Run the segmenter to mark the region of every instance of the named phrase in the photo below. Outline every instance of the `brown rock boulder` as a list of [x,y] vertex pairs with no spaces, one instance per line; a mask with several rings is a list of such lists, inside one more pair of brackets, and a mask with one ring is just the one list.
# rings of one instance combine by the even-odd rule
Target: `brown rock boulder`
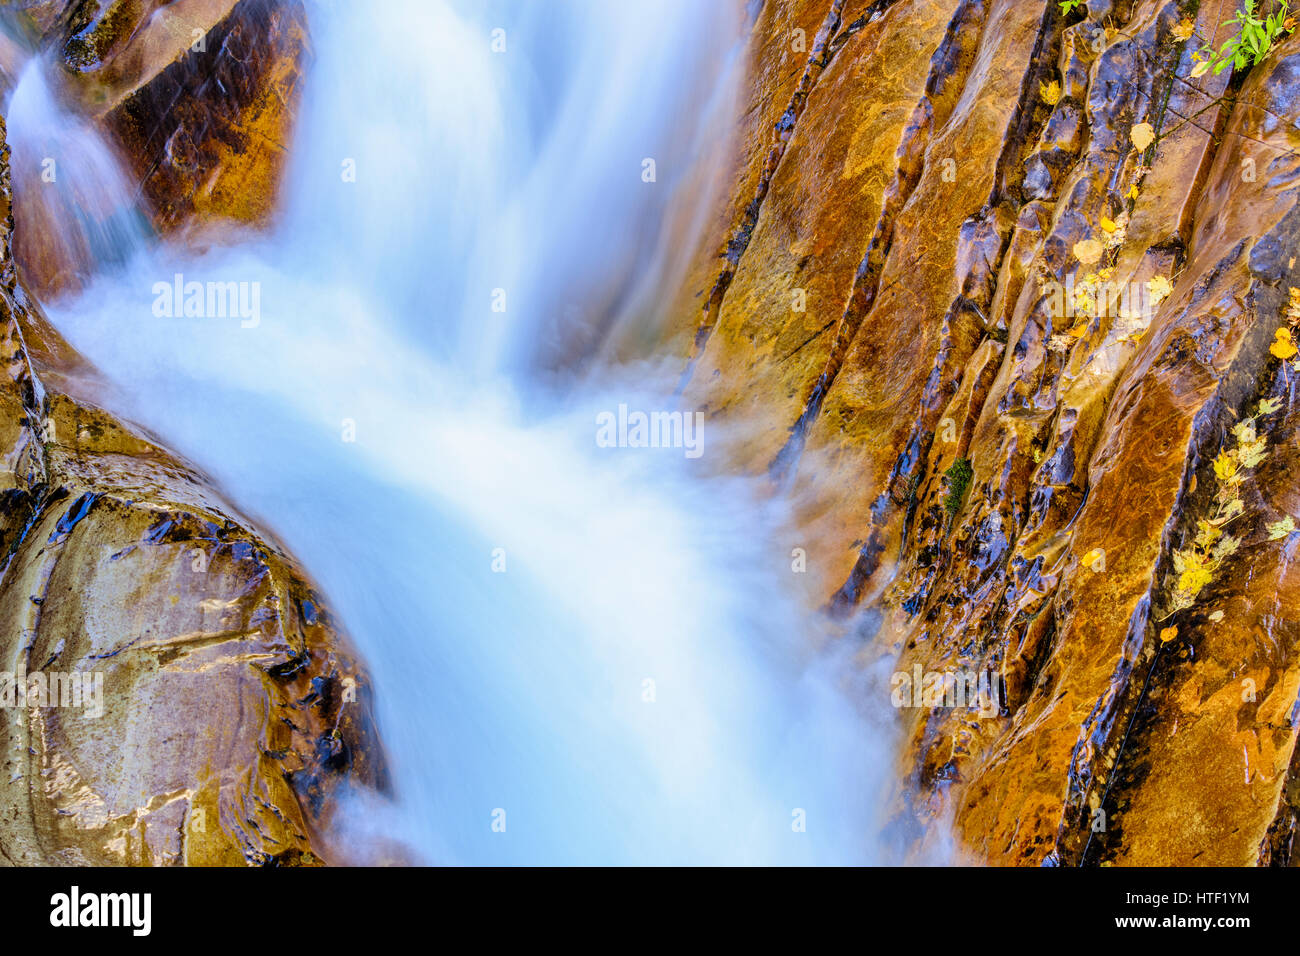
[[[9,371],[0,382],[0,440],[5,464],[0,473],[0,670],[19,677],[0,688],[3,770],[0,776],[0,858],[14,864],[305,864],[340,859],[327,840],[331,818],[344,788],[388,789],[383,754],[374,730],[369,680],[345,635],[292,557],[238,514],[197,470],[83,396],[94,373],[58,337],[19,284],[7,252],[10,226],[2,230],[5,267],[0,279],[0,331]],[[0,222],[12,223],[5,175]],[[65,695],[80,680],[81,700]]]

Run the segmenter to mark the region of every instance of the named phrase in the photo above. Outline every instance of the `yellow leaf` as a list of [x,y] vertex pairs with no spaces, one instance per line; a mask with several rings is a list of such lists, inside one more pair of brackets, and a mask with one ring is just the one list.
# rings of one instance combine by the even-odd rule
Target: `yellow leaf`
[[1130,199],[1136,201],[1139,197],[1139,192],[1136,184],[1133,184],[1126,195]]
[[1199,566],[1198,568],[1190,568],[1181,575],[1179,579],[1178,590],[1194,595],[1198,593],[1202,588],[1212,580],[1212,571]]
[[1172,285],[1169,279],[1162,275],[1157,275],[1147,282],[1147,287],[1149,296],[1153,307],[1157,306],[1172,293]]
[[1214,461],[1213,466],[1216,477],[1222,480],[1228,480],[1236,473],[1238,466],[1236,458],[1230,453],[1225,451],[1220,453]]
[[1155,135],[1153,127],[1148,123],[1143,123],[1132,126],[1130,135],[1133,146],[1140,152],[1145,151],[1155,139]]
[[1198,78],[1208,73],[1211,67],[1209,61],[1203,61],[1198,62],[1191,72],[1191,78]]
[[1175,639],[1178,635],[1178,628],[1175,626],[1169,626],[1160,631],[1159,636],[1161,643],[1167,643]]
[[1244,501],[1240,498],[1233,498],[1222,505],[1220,510],[1215,519],[1216,524],[1222,524],[1227,522],[1244,512]]
[[1289,515],[1280,520],[1267,524],[1266,529],[1271,540],[1276,540],[1287,537],[1296,530],[1296,525],[1293,518]]
[[1081,339],[1088,331],[1088,321],[1081,321],[1068,331],[1069,336],[1076,339]]
[[1198,533],[1195,539],[1195,543],[1203,547],[1207,547],[1213,543],[1222,534],[1221,530],[1205,519],[1199,519],[1197,523],[1198,525]]
[[1208,619],[1212,622],[1217,623],[1223,620],[1224,616],[1224,612],[1221,610],[1217,610],[1209,615]]
[[[1267,443],[1266,439],[1261,438],[1251,441],[1243,441],[1237,451],[1237,458],[1242,468],[1253,469],[1267,456]],[[1253,432],[1253,425],[1251,431]]]
[[1040,83],[1040,95],[1043,102],[1049,106],[1056,106],[1060,99],[1062,91],[1058,82],[1054,80],[1049,83]]
[[1083,556],[1082,563],[1085,565],[1090,566],[1096,562],[1101,557],[1102,553],[1101,549],[1092,549]]
[[1172,34],[1178,41],[1185,41],[1191,38],[1195,29],[1195,23],[1190,17],[1186,17],[1172,28]]
[[1291,340],[1289,336],[1283,337],[1279,335],[1275,341],[1270,347],[1270,353],[1282,360],[1291,358],[1296,355],[1299,350]]
[[1101,257],[1104,248],[1098,240],[1088,239],[1076,243],[1073,247],[1073,253],[1080,263],[1084,265],[1090,265],[1096,263]]
[[1241,543],[1241,539],[1225,533],[1215,545],[1210,556],[1211,561],[1216,564],[1237,551]]
[[1100,226],[1108,233],[1114,233],[1117,228],[1117,224],[1113,221],[1103,216],[1100,220]]

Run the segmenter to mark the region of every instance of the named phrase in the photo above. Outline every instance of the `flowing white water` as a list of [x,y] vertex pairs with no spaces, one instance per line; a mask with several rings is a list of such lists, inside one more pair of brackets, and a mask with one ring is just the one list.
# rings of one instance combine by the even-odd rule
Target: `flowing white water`
[[137,207],[134,191],[115,154],[88,122],[60,108],[45,79],[53,66],[41,58],[28,61],[6,105],[11,168],[24,171],[24,188],[16,191],[14,217],[25,224],[17,236],[18,256],[39,269],[42,281],[57,289],[75,289],[98,268],[120,266],[145,246],[149,232],[148,222]]
[[[380,4],[320,4],[312,8],[317,57],[289,178],[286,221],[272,236],[198,257],[156,247],[50,315],[66,336],[119,385],[115,406],[206,467],[242,507],[263,517],[321,585],[371,668],[398,794],[394,806],[357,803],[345,815],[346,840],[359,849],[378,836],[399,839],[430,863],[868,862],[882,858],[875,807],[891,748],[855,704],[847,653],[827,654],[817,620],[795,598],[788,550],[773,542],[778,506],[758,503],[745,480],[710,477],[695,462],[678,449],[597,448],[595,414],[618,407],[666,409],[672,379],[640,366],[557,394],[548,374],[574,342],[590,344],[610,322],[653,321],[654,292],[671,290],[673,250],[662,224],[676,184],[704,162],[734,107],[743,22],[723,4],[571,2],[495,4],[394,0]],[[185,280],[248,283],[258,306],[250,318],[157,316],[155,289],[181,272]],[[644,158],[656,160],[656,182],[643,182]],[[495,28],[504,29],[505,52],[492,51]]]

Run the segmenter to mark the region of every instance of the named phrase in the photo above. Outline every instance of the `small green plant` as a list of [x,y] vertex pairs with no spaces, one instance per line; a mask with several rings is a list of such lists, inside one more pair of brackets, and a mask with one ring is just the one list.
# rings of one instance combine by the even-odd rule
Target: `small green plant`
[[944,472],[948,487],[948,492],[944,502],[945,510],[950,518],[954,518],[960,509],[973,477],[973,471],[969,459],[959,458]]
[[1087,0],[1062,0],[1060,6],[1063,13],[1067,15],[1076,9],[1083,7]]
[[1262,62],[1279,39],[1294,32],[1297,24],[1289,9],[1289,0],[1271,0],[1272,12],[1264,15],[1264,7],[1255,0],[1243,0],[1242,8],[1237,10],[1233,19],[1225,22],[1224,26],[1236,27],[1235,33],[1216,50],[1208,44],[1198,52],[1199,61],[1192,76],[1199,76],[1211,70],[1217,75],[1230,65],[1239,70]]

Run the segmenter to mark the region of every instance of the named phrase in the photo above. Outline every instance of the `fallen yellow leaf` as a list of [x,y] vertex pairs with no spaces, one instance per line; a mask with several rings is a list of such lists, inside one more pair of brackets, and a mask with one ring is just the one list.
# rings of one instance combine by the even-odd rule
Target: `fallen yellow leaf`
[[1180,577],[1177,590],[1195,595],[1212,580],[1212,572],[1205,568],[1200,567],[1187,569]]
[[1186,17],[1172,28],[1172,34],[1178,41],[1185,41],[1191,38],[1195,29],[1195,23],[1190,17]]
[[1153,127],[1148,123],[1143,123],[1132,126],[1130,133],[1131,139],[1133,145],[1139,152],[1144,151],[1155,139],[1155,135]]
[[1269,534],[1270,540],[1278,540],[1287,537],[1296,530],[1296,525],[1292,516],[1288,515],[1281,520],[1267,524],[1266,529]]
[[1231,478],[1236,472],[1238,468],[1238,463],[1235,457],[1228,452],[1221,452],[1214,461],[1213,466],[1215,474],[1220,480],[1226,480]]
[[1055,80],[1049,83],[1040,83],[1040,96],[1044,103],[1050,106],[1056,106],[1060,99],[1062,91],[1059,83]]
[[1117,224],[1108,218],[1103,216],[1100,220],[1100,226],[1108,233],[1113,233],[1117,228]]
[[1270,347],[1270,353],[1276,357],[1284,360],[1289,359],[1297,355],[1298,350],[1291,338],[1289,330],[1280,329],[1274,342]]
[[1206,74],[1211,69],[1209,61],[1203,61],[1198,62],[1191,72],[1191,78],[1198,78]]
[[1157,306],[1172,293],[1172,284],[1168,278],[1162,275],[1157,275],[1148,281],[1147,286],[1149,296],[1153,307]]
[[1073,247],[1073,253],[1080,263],[1084,265],[1090,265],[1096,263],[1101,257],[1103,250],[1102,244],[1094,239],[1087,239],[1076,243]]
[[1169,626],[1160,631],[1159,636],[1161,643],[1167,643],[1176,638],[1178,634],[1178,630],[1176,626]]

